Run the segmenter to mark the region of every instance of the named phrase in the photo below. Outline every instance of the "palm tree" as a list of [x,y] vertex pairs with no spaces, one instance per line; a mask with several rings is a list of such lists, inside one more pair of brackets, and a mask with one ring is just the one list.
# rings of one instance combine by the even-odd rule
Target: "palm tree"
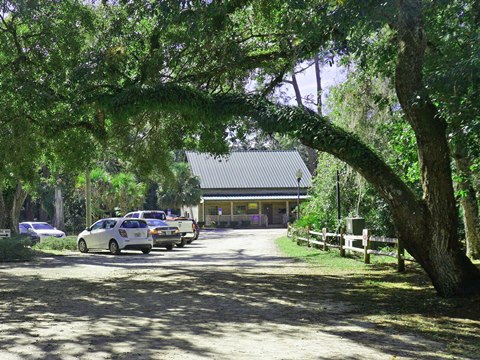
[[200,181],[198,177],[193,176],[189,166],[187,163],[175,163],[172,169],[172,176],[166,179],[160,184],[157,190],[158,204],[161,208],[169,208],[177,210],[181,209],[184,206],[191,207],[198,204],[201,198]]

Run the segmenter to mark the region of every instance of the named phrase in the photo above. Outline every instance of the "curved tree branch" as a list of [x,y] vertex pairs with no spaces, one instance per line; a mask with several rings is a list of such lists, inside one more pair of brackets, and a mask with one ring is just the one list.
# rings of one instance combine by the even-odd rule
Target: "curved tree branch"
[[415,195],[383,160],[355,136],[335,126],[325,117],[320,116],[312,111],[304,108],[276,104],[257,96],[234,94],[207,94],[196,89],[169,84],[162,84],[152,88],[131,88],[113,97],[105,97],[102,102],[103,106],[116,117],[135,116],[147,107],[151,110],[159,110],[176,113],[193,114],[201,121],[208,123],[217,120],[219,127],[236,119],[247,117],[254,120],[257,126],[268,132],[277,132],[291,135],[299,139],[304,144],[320,151],[327,152],[347,163],[366,178],[381,194],[396,212],[405,214],[422,211],[422,206]]

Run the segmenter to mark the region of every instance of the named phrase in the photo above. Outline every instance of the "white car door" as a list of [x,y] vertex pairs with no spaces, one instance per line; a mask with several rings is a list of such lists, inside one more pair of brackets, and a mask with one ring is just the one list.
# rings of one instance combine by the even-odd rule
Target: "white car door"
[[104,224],[104,220],[99,220],[91,226],[89,234],[85,236],[85,240],[88,248],[96,248],[94,249],[102,248],[100,239],[101,239],[102,235],[105,231],[104,227],[103,229]]
[[113,219],[108,219],[104,221],[103,226],[102,232],[99,232],[99,236],[98,241],[99,247],[103,249],[108,249],[110,240],[116,238],[114,232],[114,227],[117,221]]

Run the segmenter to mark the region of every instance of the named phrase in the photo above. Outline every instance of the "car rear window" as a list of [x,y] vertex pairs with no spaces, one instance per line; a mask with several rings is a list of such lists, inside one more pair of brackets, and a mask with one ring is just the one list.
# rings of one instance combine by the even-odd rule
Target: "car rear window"
[[155,219],[146,219],[148,226],[168,226],[168,224],[161,220]]
[[148,226],[146,222],[142,220],[135,220],[131,219],[133,220],[125,220],[120,227],[123,228],[147,228]]
[[144,212],[143,214],[143,218],[148,219],[152,219],[165,220],[166,218],[166,217],[165,213],[161,212]]

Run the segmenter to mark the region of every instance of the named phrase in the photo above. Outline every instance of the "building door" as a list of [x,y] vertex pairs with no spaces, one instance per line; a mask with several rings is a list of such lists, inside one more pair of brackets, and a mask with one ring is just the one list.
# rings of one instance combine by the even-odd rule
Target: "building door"
[[263,204],[262,213],[266,215],[268,219],[268,223],[269,225],[273,223],[273,205],[270,203],[265,203],[267,204]]

